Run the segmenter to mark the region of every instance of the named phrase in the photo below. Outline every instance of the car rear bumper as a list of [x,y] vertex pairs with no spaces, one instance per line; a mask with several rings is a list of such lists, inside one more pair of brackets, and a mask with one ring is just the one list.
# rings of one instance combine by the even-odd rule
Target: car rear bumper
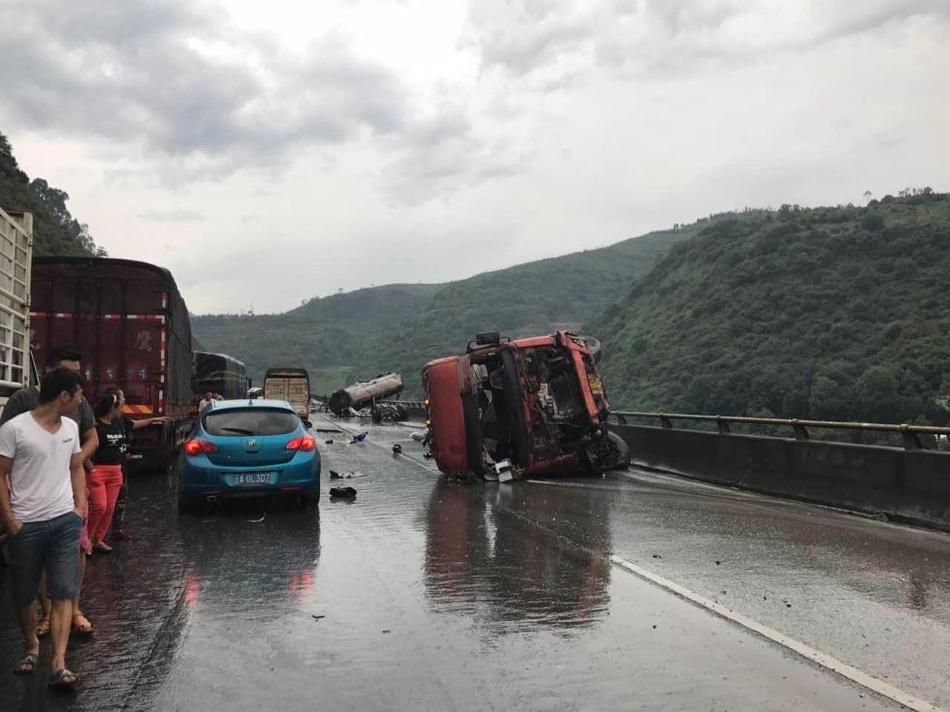
[[[210,496],[229,497],[255,496],[277,494],[292,494],[313,495],[318,491],[321,466],[319,455],[309,459],[261,467],[232,467],[204,466],[191,462],[192,458],[183,457],[181,465],[181,495],[197,498]],[[247,485],[234,483],[234,476],[238,474],[256,474],[258,473],[271,473],[270,483]]]

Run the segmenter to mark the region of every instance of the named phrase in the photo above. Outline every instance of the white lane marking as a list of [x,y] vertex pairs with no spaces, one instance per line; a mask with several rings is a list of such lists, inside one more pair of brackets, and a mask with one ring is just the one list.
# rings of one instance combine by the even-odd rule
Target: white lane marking
[[757,635],[773,642],[828,670],[901,705],[919,712],[944,712],[941,708],[874,677],[833,657],[707,598],[620,557],[612,554],[609,558],[612,564],[625,571],[654,584],[667,591],[738,625]]

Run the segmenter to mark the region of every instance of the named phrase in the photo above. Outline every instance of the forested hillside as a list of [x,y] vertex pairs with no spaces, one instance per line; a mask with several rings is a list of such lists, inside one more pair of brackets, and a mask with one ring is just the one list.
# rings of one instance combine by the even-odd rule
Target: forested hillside
[[193,319],[195,336],[209,349],[229,353],[245,361],[255,380],[271,365],[300,365],[310,369],[314,392],[327,393],[357,378],[372,376],[381,371],[396,370],[403,374],[409,394],[419,394],[421,368],[428,359],[462,350],[478,331],[497,330],[512,336],[546,333],[558,328],[577,328],[624,294],[639,277],[646,274],[671,245],[696,235],[699,224],[627,240],[615,245],[529,263],[442,285],[389,285],[312,300],[306,305],[284,314],[261,316],[200,316]]
[[230,354],[246,362],[250,376],[258,383],[267,367],[284,366],[302,367],[309,369],[313,393],[328,393],[344,384],[373,358],[383,342],[392,338],[399,326],[413,314],[427,306],[440,285],[397,285],[364,289],[313,300],[294,310],[279,315],[217,315],[192,317],[192,326],[195,336],[206,349]]
[[89,234],[87,227],[72,216],[66,206],[69,197],[67,193],[51,186],[42,178],[32,179],[20,168],[7,137],[0,132],[0,207],[9,212],[29,212],[33,214],[34,255],[105,255],[104,251],[98,248]]
[[950,197],[925,189],[873,202],[866,208],[851,207],[802,209],[785,206],[775,213],[758,213],[718,222],[705,228],[694,240],[676,247],[628,295],[585,328],[604,339],[604,374],[613,405],[627,408],[727,414],[752,414],[850,420],[947,422],[950,376]]

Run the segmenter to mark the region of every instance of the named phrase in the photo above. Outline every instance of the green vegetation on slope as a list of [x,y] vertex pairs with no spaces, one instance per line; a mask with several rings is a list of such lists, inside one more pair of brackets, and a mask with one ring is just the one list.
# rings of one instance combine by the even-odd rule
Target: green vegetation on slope
[[789,417],[902,422],[922,419],[944,424],[950,417],[950,289],[950,196],[924,192],[873,202],[867,207],[801,209],[784,206],[779,212],[742,215],[710,225],[693,240],[677,246],[626,297],[588,325],[585,330],[604,339],[603,371],[613,407],[718,414],[762,414]]
[[310,370],[314,393],[327,393],[358,378],[374,376],[378,372],[393,370],[403,373],[407,394],[420,394],[420,368],[431,358],[461,351],[478,331],[497,330],[511,336],[547,333],[558,328],[576,328],[624,294],[637,278],[645,274],[671,245],[696,235],[698,226],[654,233],[606,247],[525,264],[442,285],[388,285],[314,300],[288,313],[263,316],[194,316],[192,325],[197,338],[210,349],[227,353],[247,362],[251,376],[257,381],[266,368],[273,365],[300,365]]
[[312,300],[297,309],[278,315],[236,316],[224,315],[192,317],[192,327],[197,339],[209,350],[226,353],[246,362],[250,376],[259,384],[265,369],[276,366],[297,366],[309,369],[313,393],[328,393],[363,373],[362,369],[381,342],[389,338],[408,317],[428,304],[439,285],[387,285]]
[[33,214],[34,255],[94,255],[103,256],[106,252],[96,247],[85,226],[74,219],[65,206],[69,198],[67,193],[52,187],[43,178],[35,178],[31,181],[26,173],[20,169],[7,137],[0,133],[0,207],[9,212],[29,212]]
[[698,224],[675,230],[655,232],[606,247],[533,262],[479,275],[447,284],[436,293],[428,307],[402,326],[395,338],[379,345],[378,351],[369,355],[376,370],[391,368],[402,372],[409,392],[420,392],[420,368],[430,359],[461,351],[479,331],[496,331],[512,337],[550,333],[560,328],[576,330],[615,301],[654,266],[656,262],[673,244],[693,237],[698,231]]

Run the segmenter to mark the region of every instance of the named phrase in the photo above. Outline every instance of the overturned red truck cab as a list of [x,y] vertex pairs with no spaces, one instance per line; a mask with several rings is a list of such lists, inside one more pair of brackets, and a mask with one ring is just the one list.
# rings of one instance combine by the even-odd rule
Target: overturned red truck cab
[[479,334],[463,354],[431,361],[423,368],[423,382],[427,395],[430,450],[441,472],[462,478],[472,474],[493,480],[507,471],[516,476],[586,472],[595,473],[628,465],[630,452],[622,439],[607,430],[608,400],[596,366],[595,340],[560,331],[552,335],[511,340],[494,333]]

